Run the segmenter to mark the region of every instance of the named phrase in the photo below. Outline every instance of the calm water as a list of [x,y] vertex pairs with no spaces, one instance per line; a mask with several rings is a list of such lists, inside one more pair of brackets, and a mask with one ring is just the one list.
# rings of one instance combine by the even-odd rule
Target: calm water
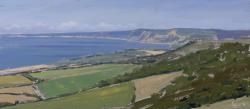
[[167,45],[151,44],[144,44],[140,43],[123,41],[119,40],[115,40],[93,39],[89,39],[69,38],[0,38],[0,68],[11,68],[15,67],[31,65],[36,64],[51,63],[59,60],[62,59],[75,57],[91,55],[98,53],[108,53],[116,51],[120,51],[125,49],[134,48],[160,48],[167,49]]

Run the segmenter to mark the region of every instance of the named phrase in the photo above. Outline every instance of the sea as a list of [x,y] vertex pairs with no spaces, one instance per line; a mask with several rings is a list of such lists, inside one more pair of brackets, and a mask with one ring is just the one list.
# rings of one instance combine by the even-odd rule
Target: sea
[[125,50],[126,49],[136,49],[140,48],[151,49],[168,49],[168,46],[165,44],[149,44],[136,42],[132,42],[123,40],[103,39],[80,38],[74,38],[54,37],[2,37],[0,40],[0,69],[11,68],[33,65],[42,64],[50,64],[58,61],[63,59],[67,59],[85,56],[88,56],[96,54],[101,54],[108,53]]

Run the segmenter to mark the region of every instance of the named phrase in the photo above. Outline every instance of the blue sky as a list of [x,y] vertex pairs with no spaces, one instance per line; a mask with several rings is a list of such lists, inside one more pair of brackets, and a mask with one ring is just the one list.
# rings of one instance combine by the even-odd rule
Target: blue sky
[[33,33],[56,32],[92,31],[101,31],[124,30],[140,28],[174,28],[178,27],[187,28],[208,28],[231,29],[250,29],[250,0],[0,0],[0,33]]

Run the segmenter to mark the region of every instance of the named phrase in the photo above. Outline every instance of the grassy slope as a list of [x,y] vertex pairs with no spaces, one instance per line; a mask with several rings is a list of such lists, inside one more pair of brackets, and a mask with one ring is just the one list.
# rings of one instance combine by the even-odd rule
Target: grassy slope
[[241,97],[243,98],[233,99],[227,100],[219,102],[209,105],[204,106],[197,108],[194,109],[250,109],[250,98],[248,97]]
[[[165,60],[158,63],[146,66],[132,74],[121,77],[115,78],[121,81],[125,81],[131,79],[150,75],[166,73],[171,71],[182,70],[189,76],[185,77],[181,77],[176,80],[176,84],[169,86],[165,89],[167,94],[160,98],[161,95],[156,95],[149,99],[144,100],[136,103],[134,108],[142,107],[149,104],[154,104],[150,109],[162,108],[175,107],[177,106],[183,109],[194,107],[209,103],[213,103],[222,100],[231,98],[235,98],[250,94],[250,88],[247,87],[250,83],[247,78],[250,78],[249,71],[250,73],[250,59],[248,56],[249,52],[248,51],[249,45],[244,45],[235,43],[233,44],[223,44],[221,48],[216,50],[205,50],[194,53],[191,54],[176,60],[169,61]],[[219,61],[220,53],[227,59],[223,62]],[[209,77],[209,73],[215,76],[213,77]]]
[[8,109],[34,109],[34,107],[37,109],[99,109],[103,108],[103,106],[107,107],[120,106],[124,106],[128,104],[129,104],[133,97],[134,93],[134,91],[132,83],[124,83],[122,84],[110,87],[101,88],[99,89],[95,89],[87,91],[70,96],[64,97],[62,98],[45,101],[37,102],[35,103],[23,104],[11,107],[5,108]]
[[200,42],[196,42],[187,46],[181,48],[173,52],[173,54],[184,56],[188,54],[196,52],[202,50],[208,49],[213,47],[215,43],[216,42],[210,41],[202,41]]
[[[89,73],[89,74],[83,75],[73,76],[62,78],[46,81],[38,84],[38,86],[41,92],[48,98],[54,97],[65,94],[77,92],[79,91],[88,89],[96,85],[99,81],[111,78],[125,73],[129,73],[133,71],[133,70],[139,66],[130,64],[129,65],[123,64],[119,64],[117,65],[101,65],[101,67],[96,67],[93,69],[92,67],[88,68],[84,68],[67,70],[65,71],[69,73],[81,74],[78,72],[82,72],[82,74],[88,73]],[[60,72],[62,72],[62,74],[66,74],[65,73],[64,71],[54,71],[56,73],[51,72],[47,74],[44,74],[48,77],[60,76]],[[41,75],[43,76],[42,72]],[[93,72],[91,73],[88,72]]]
[[174,51],[169,53],[167,53],[161,56],[161,59],[165,59],[169,57],[172,57],[183,56],[187,55],[191,53],[194,53],[201,50],[205,50],[211,48],[213,48],[220,45],[224,43],[233,43],[237,42],[241,43],[250,44],[250,39],[238,39],[234,40],[229,40],[213,41],[205,40],[201,41],[197,41],[186,45],[182,47],[181,47]]

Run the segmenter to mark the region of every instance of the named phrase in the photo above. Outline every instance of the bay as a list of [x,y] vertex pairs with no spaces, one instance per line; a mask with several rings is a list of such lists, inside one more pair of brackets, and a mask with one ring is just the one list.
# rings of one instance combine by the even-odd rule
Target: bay
[[101,39],[81,38],[72,38],[52,37],[4,37],[0,39],[0,69],[7,68],[11,68],[23,66],[52,63],[58,61],[62,59],[66,59],[75,57],[86,56],[97,54],[109,53],[117,51],[121,51],[127,49],[149,48],[158,49],[166,49],[169,47],[164,44],[150,44],[134,42],[130,42],[122,40]]

